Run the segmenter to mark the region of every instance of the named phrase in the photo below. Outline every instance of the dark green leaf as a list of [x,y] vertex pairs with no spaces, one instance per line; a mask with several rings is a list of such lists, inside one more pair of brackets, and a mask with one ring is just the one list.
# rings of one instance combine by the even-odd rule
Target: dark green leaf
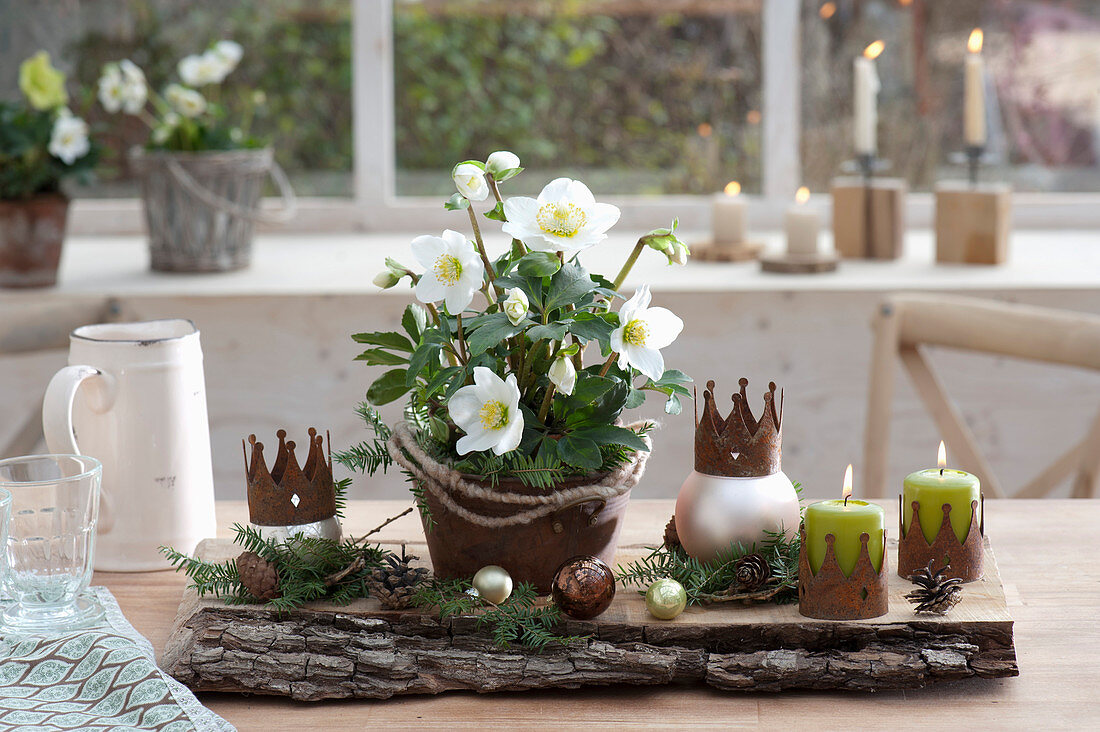
[[590,293],[596,286],[583,267],[575,263],[565,264],[552,278],[545,305],[544,310],[553,310],[574,303],[586,294]]
[[431,342],[427,342],[417,348],[410,358],[406,380],[406,386],[411,387],[430,364],[438,364],[439,355],[442,348],[441,343]]
[[354,342],[365,344],[380,346],[406,351],[411,353],[414,349],[413,344],[401,334],[394,332],[369,332],[351,335]]
[[401,321],[404,329],[413,343],[419,343],[421,335],[427,326],[428,318],[428,313],[424,308],[417,304],[413,303],[406,308]]
[[602,317],[591,313],[584,312],[576,314],[569,326],[570,333],[585,340],[596,340],[603,341],[608,339],[615,327]]
[[576,408],[591,404],[602,396],[616,385],[617,381],[610,378],[590,375],[583,373],[578,374],[578,379],[573,393],[567,400],[568,404]]
[[566,324],[558,323],[550,323],[552,324],[540,325],[530,328],[527,334],[532,341],[536,341],[541,339],[562,341],[567,331]]
[[513,326],[504,313],[495,313],[485,317],[485,319],[473,333],[468,336],[467,343],[468,349],[471,356],[480,354],[523,330],[523,325]]
[[645,402],[647,394],[643,390],[631,388],[629,394],[629,395],[624,407],[626,409],[634,409],[640,407]]
[[425,389],[425,396],[429,397],[433,395],[450,379],[464,370],[460,367],[456,366],[449,366],[436,373],[428,383]]
[[494,208],[483,215],[488,219],[504,222],[507,221],[504,211],[502,202],[498,202]]
[[358,361],[365,361],[370,365],[400,365],[408,362],[408,356],[399,355],[380,349],[368,349],[354,359]]
[[589,439],[599,445],[613,444],[624,445],[639,451],[647,449],[644,441],[634,432],[626,428],[610,425],[601,425],[603,426],[590,427],[577,430],[570,434],[574,437]]
[[372,383],[368,389],[366,395],[367,400],[372,404],[379,406],[392,402],[408,392],[408,387],[406,383],[406,369],[394,369],[388,371]]
[[591,440],[570,436],[566,436],[557,441],[558,454],[564,462],[573,466],[591,470],[599,467],[602,463],[602,458],[600,450],[597,444]]
[[518,263],[517,270],[520,275],[527,277],[538,277],[551,276],[558,272],[562,265],[556,254],[552,252],[532,251],[521,258]]

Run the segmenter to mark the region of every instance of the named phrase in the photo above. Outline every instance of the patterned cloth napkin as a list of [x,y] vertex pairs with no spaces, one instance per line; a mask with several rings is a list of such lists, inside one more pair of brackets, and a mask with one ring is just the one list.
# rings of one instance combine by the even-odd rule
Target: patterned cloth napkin
[[234,732],[234,727],[202,705],[187,688],[158,669],[151,644],[128,623],[111,593],[104,586],[90,589],[105,609],[105,619],[95,627],[49,637],[4,635],[0,629],[0,732],[71,730],[156,730],[166,732]]

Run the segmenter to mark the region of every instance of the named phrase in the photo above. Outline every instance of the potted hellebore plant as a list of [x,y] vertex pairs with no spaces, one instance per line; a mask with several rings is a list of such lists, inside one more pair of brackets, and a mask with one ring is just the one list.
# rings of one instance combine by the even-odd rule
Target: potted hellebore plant
[[[182,83],[169,83],[160,95],[148,87],[143,70],[128,60],[105,64],[97,86],[100,103],[110,113],[121,112],[139,117],[151,128],[148,144],[130,151],[131,166],[141,178],[144,208],[149,232],[152,270],[198,272],[239,269],[249,265],[254,221],[282,222],[294,215],[294,197],[285,174],[275,162],[271,149],[248,133],[255,106],[263,103],[263,92],[255,92],[244,100],[250,105],[241,125],[228,122],[226,107],[218,102],[218,86],[237,66],[244,53],[239,44],[223,39],[201,54],[186,56],[176,67]],[[284,199],[283,211],[263,214],[258,208],[266,176],[271,175]]]
[[51,66],[48,54],[41,51],[22,63],[19,70],[19,85],[26,102],[0,101],[0,287],[39,287],[55,285],[65,231],[69,199],[61,192],[61,183],[65,178],[89,175],[96,162],[98,150],[89,137],[88,125],[69,110],[64,74]]
[[[352,338],[368,347],[358,360],[390,368],[372,383],[361,411],[376,438],[337,456],[347,466],[371,472],[397,461],[410,478],[425,529],[434,569],[440,577],[468,577],[487,564],[503,566],[517,582],[529,582],[546,591],[559,564],[578,554],[594,555],[612,562],[623,511],[649,455],[651,423],[626,421],[624,412],[641,405],[649,391],[664,394],[668,413],[678,413],[690,379],[678,370],[666,370],[662,350],[675,341],[684,323],[666,308],[654,306],[648,285],[640,287],[623,303],[618,290],[641,252],[648,246],[666,255],[670,264],[686,262],[688,250],[670,227],[643,235],[614,280],[584,269],[582,252],[602,242],[621,214],[615,206],[597,201],[583,182],[562,178],[549,182],[537,197],[500,198],[500,185],[522,170],[516,155],[504,151],[456,166],[453,175],[458,191],[445,206],[468,213],[473,239],[455,230],[415,238],[410,246],[416,269],[390,259],[375,283],[386,288],[408,278],[421,305],[408,305],[399,332],[359,333]],[[473,205],[493,194],[497,203],[484,217],[498,222],[512,241],[507,253],[490,258]],[[390,429],[372,408],[407,396],[405,420]]]

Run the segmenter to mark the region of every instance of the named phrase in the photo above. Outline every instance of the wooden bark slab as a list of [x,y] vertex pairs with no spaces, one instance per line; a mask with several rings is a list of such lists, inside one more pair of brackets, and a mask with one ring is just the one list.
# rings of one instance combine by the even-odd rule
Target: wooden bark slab
[[[432,694],[453,690],[494,691],[610,685],[703,684],[722,690],[846,689],[869,690],[921,687],[934,681],[1018,675],[1012,629],[995,560],[987,544],[985,579],[965,585],[964,598],[947,617],[914,615],[902,595],[913,586],[893,573],[890,578],[890,613],[878,619],[858,621],[822,621],[801,617],[796,605],[721,605],[690,609],[674,621],[659,621],[649,616],[638,593],[622,588],[610,609],[592,622],[567,621],[564,633],[592,635],[588,642],[531,653],[519,648],[501,649],[466,616],[445,621],[418,611],[382,611],[373,599],[338,608],[319,604],[281,615],[260,606],[233,606],[186,591],[162,659],[165,670],[196,691],[227,691],[282,695],[302,700],[356,697],[383,698],[404,694]],[[217,560],[236,555],[236,548],[224,540],[208,540],[198,547],[200,555]],[[631,561],[645,551],[638,547],[620,550],[619,562]]]

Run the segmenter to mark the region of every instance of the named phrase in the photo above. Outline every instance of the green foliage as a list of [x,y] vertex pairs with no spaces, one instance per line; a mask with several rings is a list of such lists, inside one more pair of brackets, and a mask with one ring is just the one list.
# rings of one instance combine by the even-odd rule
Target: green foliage
[[566,645],[586,640],[588,636],[563,636],[555,634],[556,628],[563,619],[559,608],[553,604],[537,606],[537,593],[532,585],[520,582],[506,600],[498,605],[485,601],[478,596],[470,583],[462,580],[436,581],[420,589],[414,597],[414,605],[424,608],[438,608],[441,619],[456,616],[476,615],[478,628],[490,629],[496,646],[504,648],[517,644],[539,652],[552,644]]
[[0,200],[24,199],[39,194],[59,192],[61,181],[67,178],[89,179],[99,157],[99,145],[92,139],[90,151],[69,165],[49,153],[48,148],[54,124],[58,114],[56,110],[37,110],[22,102],[0,102]]
[[643,558],[617,569],[617,581],[624,585],[639,586],[642,592],[658,579],[673,578],[685,588],[689,604],[698,605],[713,602],[737,586],[735,571],[737,560],[749,554],[760,554],[766,559],[772,574],[763,589],[777,591],[769,600],[781,604],[797,601],[798,567],[800,539],[797,533],[790,539],[781,534],[770,534],[764,542],[746,547],[740,544],[733,544],[712,561],[704,563],[690,556],[679,546],[672,548],[662,545]]
[[[371,570],[379,565],[389,553],[376,546],[364,546],[349,539],[341,542],[323,538],[298,536],[280,544],[263,538],[254,527],[234,524],[234,543],[274,564],[279,577],[281,596],[267,602],[267,606],[280,610],[289,610],[311,601],[324,599],[340,606],[369,595],[366,580]],[[227,604],[245,604],[258,602],[241,584],[234,561],[211,563],[189,556],[169,547],[161,547],[161,551],[176,569],[185,572],[199,596],[214,595],[224,599]],[[338,580],[332,580],[332,575],[353,565],[358,568]]]

